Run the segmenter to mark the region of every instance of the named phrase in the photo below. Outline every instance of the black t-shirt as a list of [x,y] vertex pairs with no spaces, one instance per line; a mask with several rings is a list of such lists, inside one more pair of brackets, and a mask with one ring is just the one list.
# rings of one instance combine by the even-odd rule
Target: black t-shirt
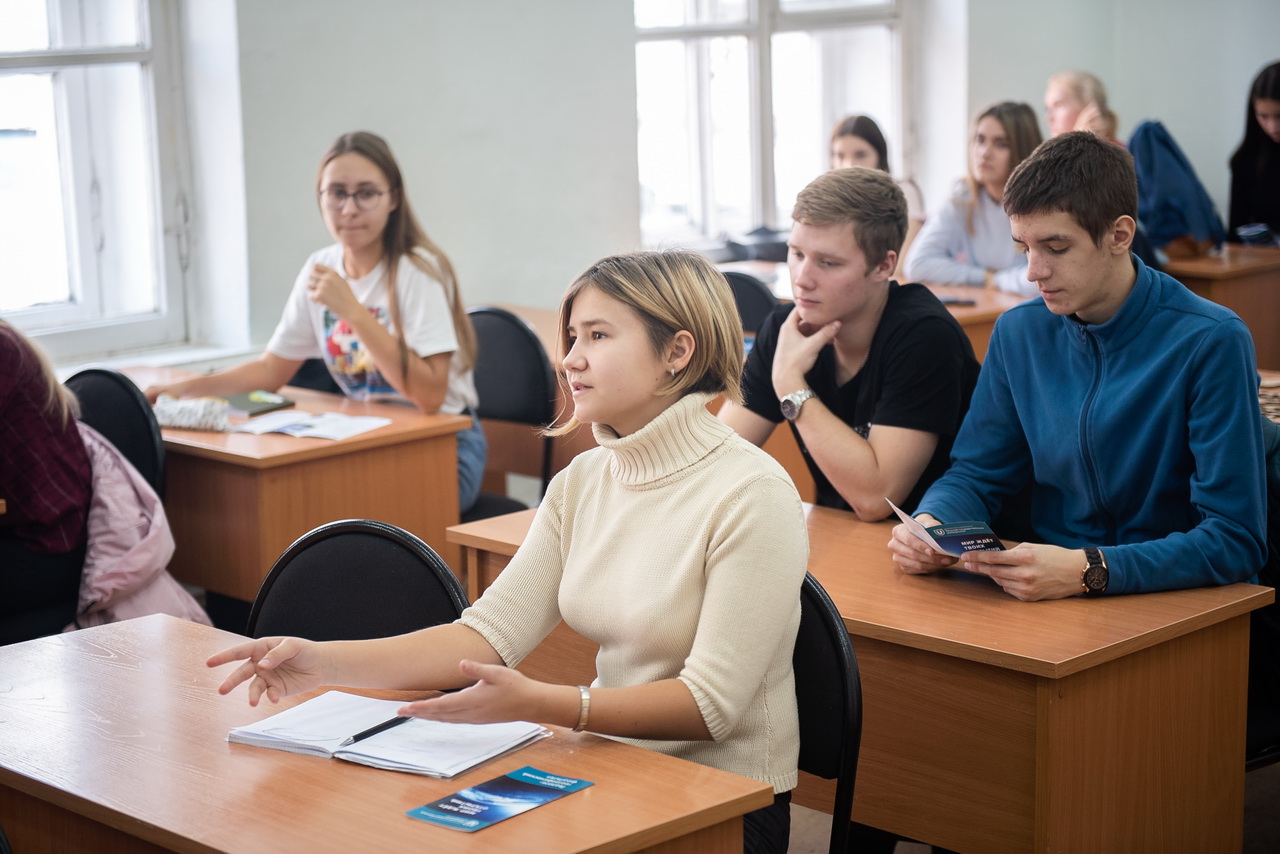
[[[822,350],[805,380],[827,407],[865,439],[874,425],[908,428],[937,434],[940,439],[929,463],[902,507],[912,513],[926,490],[948,468],[953,441],[969,405],[979,369],[971,343],[955,319],[925,285],[890,283],[888,300],[862,369],[843,386],[837,386],[835,350],[830,344]],[[779,326],[795,306],[783,304],[762,324],[749,356],[742,381],[746,408],[774,423],[783,421],[771,377]],[[817,487],[818,505],[849,510],[849,506],[812,459],[795,427],[791,425]]]

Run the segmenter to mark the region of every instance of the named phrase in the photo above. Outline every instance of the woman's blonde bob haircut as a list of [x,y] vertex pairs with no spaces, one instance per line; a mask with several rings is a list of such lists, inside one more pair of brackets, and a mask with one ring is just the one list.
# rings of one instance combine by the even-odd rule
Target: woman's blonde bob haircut
[[[721,394],[736,403],[741,403],[741,379],[744,361],[743,331],[733,296],[723,275],[704,256],[685,250],[662,250],[613,255],[598,261],[575,279],[564,295],[559,312],[560,350],[556,361],[559,366],[570,349],[569,326],[575,297],[591,287],[631,308],[644,322],[654,353],[662,354],[677,332],[687,330],[694,340],[694,350],[688,365],[655,392],[660,396],[698,392]],[[548,435],[561,435],[577,428],[580,424],[572,414],[566,422],[547,431]],[[559,381],[564,382],[563,369]]]

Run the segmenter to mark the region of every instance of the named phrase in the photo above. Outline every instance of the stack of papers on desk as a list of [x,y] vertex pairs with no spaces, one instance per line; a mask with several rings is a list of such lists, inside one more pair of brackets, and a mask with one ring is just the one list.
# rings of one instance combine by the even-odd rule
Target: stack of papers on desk
[[340,439],[348,438],[392,423],[390,418],[371,416],[352,416],[339,413],[312,414],[296,410],[281,410],[253,418],[246,422],[231,428],[231,432],[245,432],[257,435],[275,432],[301,437]]
[[456,724],[414,719],[343,747],[344,740],[395,717],[404,701],[370,698],[338,691],[329,691],[299,705],[252,724],[232,729],[227,738],[231,742],[345,760],[380,768],[448,779],[551,733],[542,726],[524,721],[493,724]]

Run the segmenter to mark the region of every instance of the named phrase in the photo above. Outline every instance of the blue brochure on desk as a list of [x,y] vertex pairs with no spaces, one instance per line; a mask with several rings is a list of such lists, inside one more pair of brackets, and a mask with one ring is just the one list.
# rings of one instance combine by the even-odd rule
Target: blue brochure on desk
[[473,832],[593,785],[593,782],[556,775],[527,766],[503,776],[494,778],[408,812],[409,817],[466,832]]

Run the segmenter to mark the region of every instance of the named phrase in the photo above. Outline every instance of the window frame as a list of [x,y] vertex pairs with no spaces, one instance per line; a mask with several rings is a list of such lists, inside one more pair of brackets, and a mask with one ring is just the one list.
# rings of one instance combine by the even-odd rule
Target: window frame
[[[65,210],[69,211],[66,233],[72,292],[71,302],[8,311],[5,317],[36,340],[55,362],[66,362],[182,343],[189,337],[186,310],[188,278],[191,270],[189,189],[191,172],[180,58],[180,4],[172,0],[138,0],[140,44],[0,53],[0,73],[48,73],[91,66],[137,64],[141,86],[142,137],[150,143],[149,163],[152,258],[145,262],[152,269],[156,289],[154,309],[114,316],[104,314],[111,286],[95,270],[95,243],[102,231],[95,223],[95,193],[101,192],[94,174],[96,157],[91,112],[93,95],[78,81],[55,85],[54,93]],[[75,11],[80,0],[49,0],[50,5],[59,5],[64,16]]]
[[[675,26],[635,28],[636,44],[655,41],[685,41],[687,50],[695,51],[698,40],[716,37],[746,37],[748,58],[749,118],[751,130],[751,222],[775,229],[789,224],[778,222],[774,146],[772,37],[778,33],[870,26],[887,26],[893,39],[893,99],[899,110],[901,131],[891,145],[891,160],[900,164],[904,175],[914,173],[915,127],[904,118],[911,115],[909,70],[909,15],[904,6],[908,0],[890,0],[842,9],[782,10],[782,0],[746,0],[746,18],[743,22],[690,24]],[[700,108],[695,158],[699,169],[698,185],[693,189],[691,204],[699,209],[699,220],[709,232],[700,236],[708,241],[717,238],[711,191],[711,138],[706,126],[708,111]],[[704,72],[688,82],[695,105],[707,104],[709,80]]]

